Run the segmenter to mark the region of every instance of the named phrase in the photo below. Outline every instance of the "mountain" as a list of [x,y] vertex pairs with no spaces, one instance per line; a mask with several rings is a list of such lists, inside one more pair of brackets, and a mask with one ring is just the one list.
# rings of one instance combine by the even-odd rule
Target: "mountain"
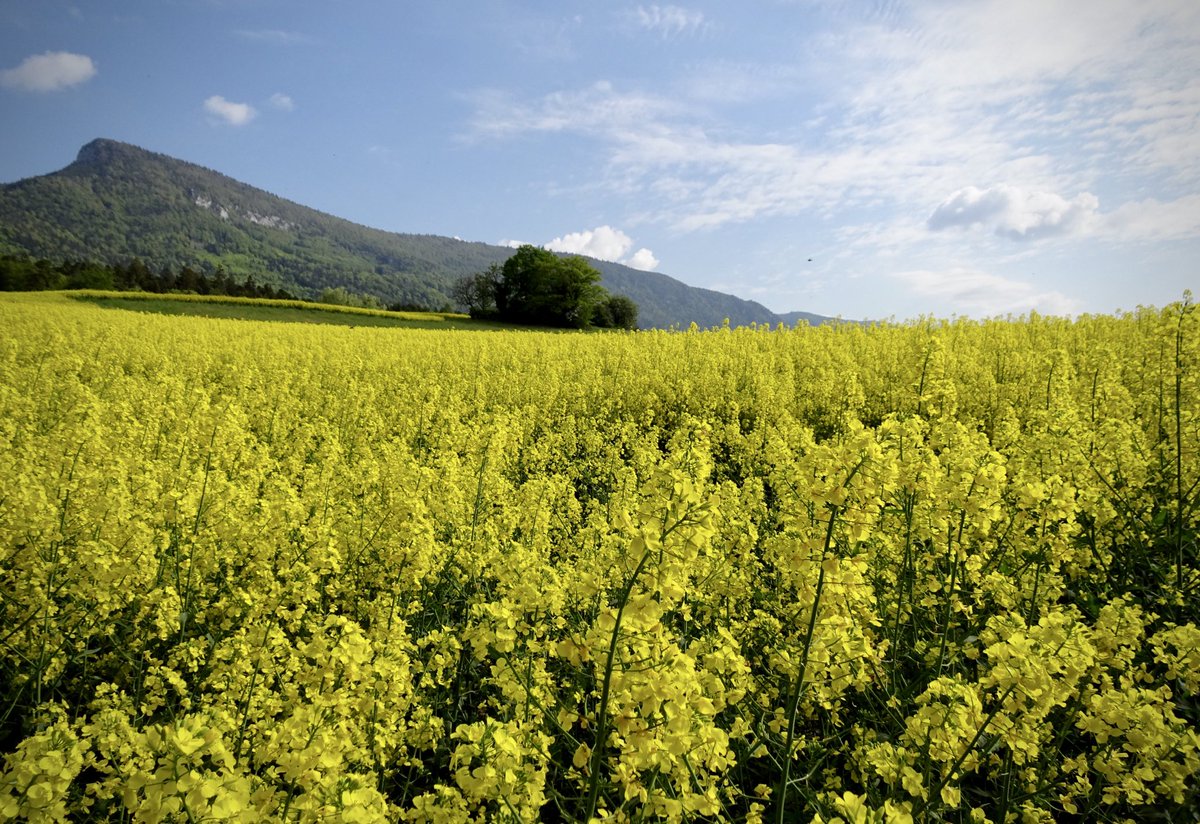
[[[309,298],[332,286],[378,297],[386,303],[405,303],[439,307],[448,303],[453,281],[507,259],[512,249],[438,236],[393,233],[362,226],[292,202],[200,166],[113,140],[97,139],[82,147],[75,161],[60,171],[0,186],[0,252],[54,260],[85,259],[122,264],[137,256],[153,268],[189,266],[211,272],[219,266],[237,277],[252,276],[257,281]],[[715,291],[693,287],[663,274],[641,271],[606,261],[593,261],[610,293],[629,295],[639,306],[639,324],[644,327],[713,326],[728,318],[732,324],[788,322],[760,304]]]

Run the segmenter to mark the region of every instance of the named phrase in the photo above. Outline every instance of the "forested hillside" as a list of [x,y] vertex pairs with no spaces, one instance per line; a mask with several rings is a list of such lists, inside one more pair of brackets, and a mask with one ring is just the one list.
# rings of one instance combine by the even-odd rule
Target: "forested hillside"
[[[122,265],[137,257],[154,269],[192,267],[209,274],[221,267],[239,282],[249,277],[266,286],[310,298],[331,287],[376,297],[384,303],[441,307],[449,303],[453,282],[508,258],[511,248],[438,236],[393,233],[365,227],[292,202],[200,166],[115,141],[100,139],[83,146],[75,162],[55,173],[0,186],[0,254],[28,255],[51,260],[82,259]],[[760,304],[710,290],[695,288],[662,274],[634,270],[619,264],[596,261],[606,290],[631,297],[638,304],[640,324],[645,327],[718,325],[727,317],[733,325],[784,321]]]

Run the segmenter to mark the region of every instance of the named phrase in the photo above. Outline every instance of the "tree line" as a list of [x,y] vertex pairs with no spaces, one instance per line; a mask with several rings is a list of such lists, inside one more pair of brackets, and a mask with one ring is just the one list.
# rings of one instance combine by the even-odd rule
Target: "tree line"
[[140,291],[153,293],[186,292],[205,295],[297,300],[296,296],[285,290],[256,282],[250,274],[240,282],[221,267],[207,275],[185,265],[175,272],[167,267],[155,272],[137,257],[124,264],[108,264],[84,260],[69,260],[60,262],[10,255],[0,256],[0,291],[33,291],[90,289],[113,291]]
[[220,266],[210,275],[184,265],[177,271],[165,267],[156,272],[137,257],[125,264],[112,265],[85,260],[70,260],[59,262],[22,256],[0,255],[0,291],[34,291],[91,289],[105,291],[135,291],[159,294],[177,293],[301,301],[394,311],[436,311],[427,307],[411,303],[397,303],[385,306],[376,296],[357,293],[341,287],[326,287],[315,300],[297,296],[284,289],[257,282],[250,274],[240,281]]
[[611,294],[600,285],[601,274],[581,257],[561,257],[547,250],[531,245],[523,245],[502,264],[494,264],[484,271],[459,279],[452,291],[452,298],[467,309],[473,318],[498,320],[520,324],[582,329],[591,327],[633,329],[637,327],[637,305],[627,296]]
[[[601,274],[581,257],[561,257],[542,248],[528,245],[520,247],[509,259],[456,282],[451,299],[473,317],[517,324],[583,329],[590,328],[636,329],[638,306],[625,295],[612,295],[600,285]],[[185,265],[174,271],[168,266],[156,271],[138,257],[120,265],[84,260],[53,261],[5,254],[0,257],[0,291],[30,291],[90,289],[108,291],[136,291],[160,294],[174,293],[291,300],[306,300],[280,288],[257,282],[251,274],[239,281],[220,265],[209,275]],[[324,289],[316,302],[381,309],[385,307],[375,296],[358,294],[340,287]],[[385,306],[392,311],[436,311],[410,302]]]

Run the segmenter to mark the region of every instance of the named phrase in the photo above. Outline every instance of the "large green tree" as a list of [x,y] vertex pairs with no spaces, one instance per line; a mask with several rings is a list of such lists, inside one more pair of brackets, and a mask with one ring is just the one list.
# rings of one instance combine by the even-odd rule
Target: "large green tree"
[[606,294],[600,285],[600,274],[580,257],[563,258],[539,247],[524,244],[504,263],[501,272],[502,276],[496,288],[495,301],[500,317],[513,322],[564,327],[583,328],[589,325],[596,305],[602,301]]
[[622,296],[611,296],[600,284],[601,274],[582,257],[563,257],[536,246],[523,245],[502,265],[463,279],[454,289],[454,297],[476,317],[496,317],[513,323],[574,328],[605,326],[635,327],[637,309],[631,300]]

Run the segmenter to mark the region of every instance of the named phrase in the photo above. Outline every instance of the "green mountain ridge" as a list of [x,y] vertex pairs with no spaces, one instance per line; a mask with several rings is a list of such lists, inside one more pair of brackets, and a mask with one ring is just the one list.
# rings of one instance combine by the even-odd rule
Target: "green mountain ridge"
[[[333,286],[377,297],[382,301],[439,307],[449,303],[450,286],[459,278],[507,259],[511,248],[439,236],[396,233],[366,227],[287,200],[198,165],[108,139],[97,139],[82,147],[73,163],[56,172],[0,186],[0,253],[23,254],[53,260],[84,259],[123,264],[136,256],[153,268],[189,266],[211,272],[220,266],[236,277],[252,276],[256,281],[310,298]],[[641,327],[718,326],[726,317],[733,325],[791,323],[802,317],[813,324],[829,319],[805,313],[775,314],[760,304],[716,291],[691,286],[663,274],[636,270],[614,262],[592,260],[609,292],[630,296],[638,305]]]

